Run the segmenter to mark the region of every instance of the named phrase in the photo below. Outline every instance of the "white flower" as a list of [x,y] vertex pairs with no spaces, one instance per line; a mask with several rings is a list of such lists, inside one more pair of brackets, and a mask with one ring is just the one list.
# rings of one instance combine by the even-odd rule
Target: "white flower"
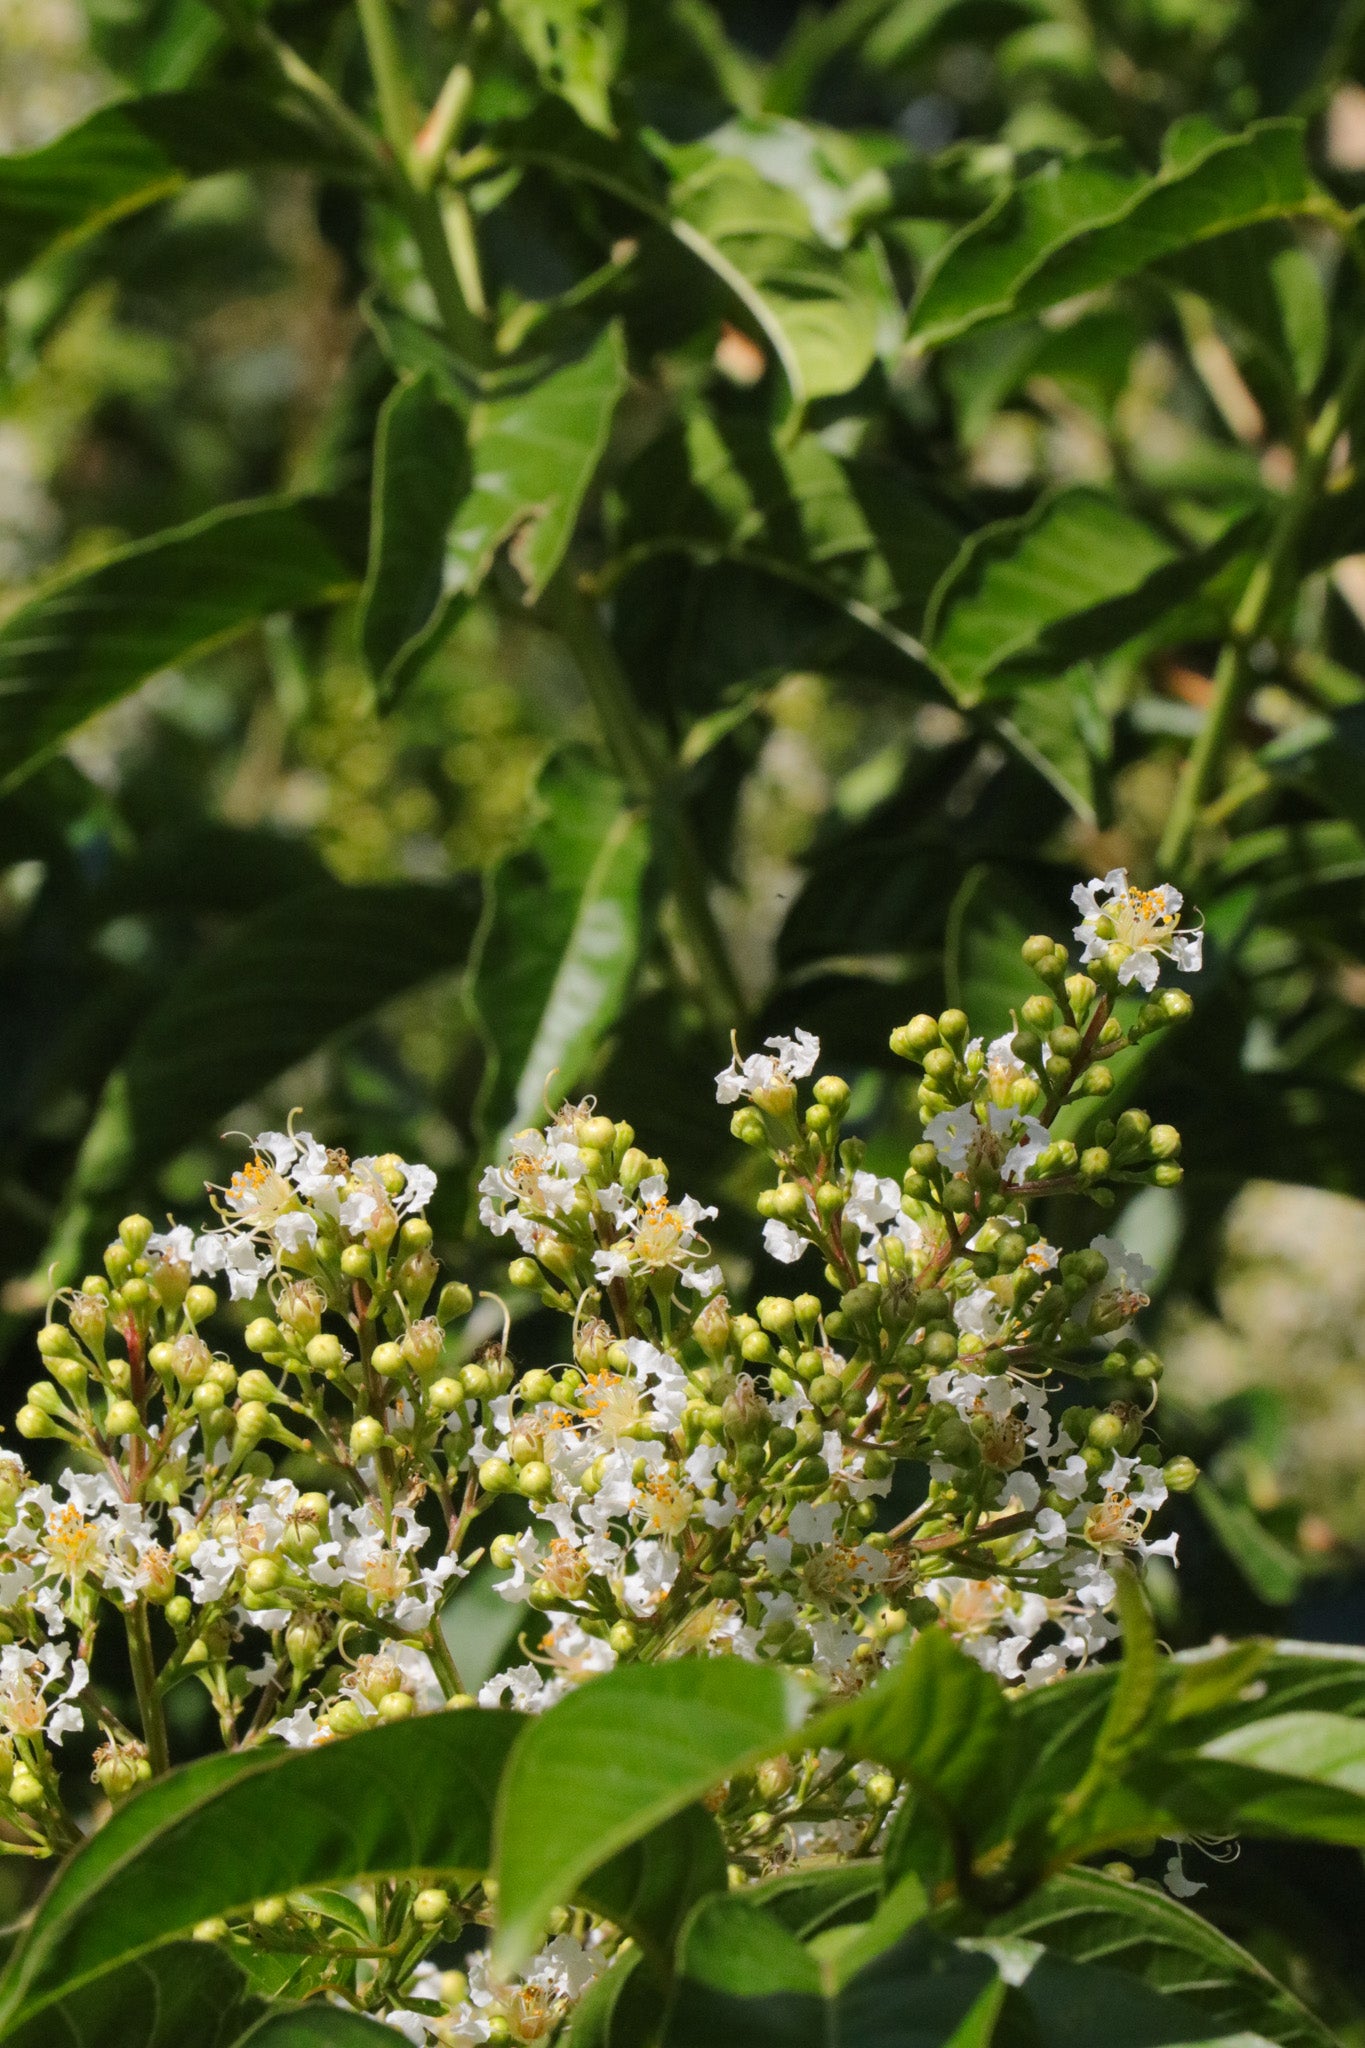
[[868,1171],[859,1170],[854,1173],[851,1192],[844,1206],[844,1216],[862,1232],[872,1232],[877,1226],[898,1217],[901,1191],[896,1181],[888,1177],[880,1178]]
[[1183,895],[1169,883],[1148,891],[1129,886],[1126,869],[1118,868],[1073,889],[1072,899],[1083,916],[1073,935],[1082,945],[1083,964],[1104,956],[1110,944],[1117,943],[1130,950],[1117,971],[1121,986],[1136,982],[1148,992],[1158,983],[1162,959],[1170,959],[1182,973],[1198,972],[1202,965],[1202,931],[1179,929]]
[[317,1244],[318,1226],[316,1219],[305,1210],[289,1211],[276,1219],[272,1227],[272,1233],[277,1243],[287,1252],[296,1253],[303,1247],[311,1248]]
[[175,1264],[189,1266],[192,1262],[194,1247],[193,1232],[189,1226],[178,1225],[163,1233],[155,1233],[148,1239],[147,1250]]
[[744,1098],[752,1098],[760,1091],[775,1090],[782,1093],[794,1082],[809,1075],[820,1057],[820,1040],[814,1035],[798,1027],[794,1039],[781,1036],[768,1037],[764,1044],[773,1049],[771,1054],[756,1053],[741,1061],[737,1053],[731,1065],[716,1075],[716,1098],[719,1103],[728,1105]]
[[1051,1142],[1049,1133],[1038,1119],[1032,1116],[1025,1116],[1017,1120],[1026,1134],[1023,1139],[1015,1143],[1004,1159],[1002,1169],[1005,1179],[1018,1183],[1023,1181],[1026,1175]]
[[783,1221],[770,1219],[764,1224],[763,1235],[764,1248],[771,1257],[784,1264],[792,1264],[802,1258],[810,1246],[810,1241],[800,1235]]

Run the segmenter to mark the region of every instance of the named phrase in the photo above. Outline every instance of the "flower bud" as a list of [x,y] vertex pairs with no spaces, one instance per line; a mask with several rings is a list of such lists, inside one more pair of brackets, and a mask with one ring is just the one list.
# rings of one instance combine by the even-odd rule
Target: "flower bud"
[[333,1734],[340,1736],[348,1736],[366,1731],[369,1724],[367,1716],[357,1702],[351,1698],[342,1698],[328,1708],[322,1718]]
[[268,1317],[260,1316],[249,1322],[244,1333],[244,1339],[247,1349],[257,1354],[279,1349],[282,1343],[281,1332],[275,1323]]
[[269,1928],[279,1925],[288,1916],[289,1908],[288,1901],[283,1897],[276,1896],[262,1899],[256,1902],[252,1911],[253,1922],[260,1927]]
[[755,1786],[760,1797],[767,1803],[774,1803],[783,1797],[795,1781],[795,1768],[789,1756],[780,1754],[766,1759],[759,1765],[755,1775]]
[[923,1055],[941,1042],[938,1021],[926,1013],[922,1013],[892,1031],[889,1047],[896,1056],[908,1059],[922,1059]]
[[718,1359],[723,1356],[729,1344],[731,1333],[731,1320],[728,1303],[724,1295],[717,1295],[710,1300],[697,1316],[693,1325],[693,1334],[701,1347],[711,1359]]
[[68,1394],[79,1394],[84,1387],[88,1377],[87,1367],[83,1361],[77,1358],[55,1358],[48,1361],[48,1368],[54,1380]]
[[101,1295],[82,1290],[74,1295],[69,1310],[71,1327],[79,1339],[90,1349],[98,1353],[103,1344],[107,1327],[108,1313],[107,1306]]
[[238,1382],[238,1393],[243,1400],[253,1403],[269,1404],[279,1398],[279,1390],[267,1374],[258,1368],[252,1368],[242,1373]]
[[384,1377],[395,1377],[404,1370],[406,1362],[400,1345],[391,1341],[385,1341],[376,1345],[371,1355],[370,1362],[374,1370]]
[[133,1214],[124,1218],[118,1226],[119,1239],[135,1260],[142,1255],[153,1232],[153,1226],[149,1219],[139,1214]]
[[198,1324],[214,1313],[218,1306],[217,1296],[214,1290],[206,1284],[196,1283],[187,1292],[184,1305],[185,1313],[192,1323]]
[[1180,1494],[1191,1492],[1200,1477],[1200,1469],[1190,1457],[1181,1455],[1172,1458],[1162,1467],[1162,1475],[1170,1492]]
[[352,1282],[364,1281],[369,1277],[371,1270],[371,1259],[369,1253],[363,1244],[353,1244],[344,1248],[340,1256],[339,1264],[343,1277]]
[[456,1319],[468,1315],[472,1309],[473,1297],[470,1289],[464,1282],[451,1281],[444,1286],[438,1299],[437,1320],[444,1326]]
[[506,1493],[516,1484],[516,1477],[510,1464],[502,1458],[492,1457],[482,1462],[478,1469],[478,1482],[482,1491],[491,1495]]
[[129,1435],[139,1432],[141,1425],[141,1417],[138,1407],[132,1400],[124,1398],[111,1402],[107,1408],[105,1422],[105,1433],[112,1437]]
[[427,1404],[435,1414],[448,1414],[460,1406],[464,1397],[464,1390],[460,1381],[452,1376],[444,1376],[433,1381],[427,1390]]
[[307,1343],[305,1353],[309,1366],[326,1376],[332,1376],[340,1371],[346,1360],[346,1353],[339,1338],[330,1333],[323,1333],[314,1337]]
[[634,1625],[623,1618],[614,1624],[608,1632],[608,1643],[618,1656],[627,1656],[635,1649],[638,1639],[638,1633]]
[[410,1693],[400,1690],[394,1690],[384,1695],[378,1702],[377,1711],[381,1721],[392,1724],[412,1717],[416,1711],[416,1701]]
[[[766,1128],[760,1114],[749,1104],[744,1104],[735,1110],[732,1116],[730,1128],[734,1137],[751,1148],[763,1149],[767,1142]],[[624,1179],[624,1162],[622,1186],[627,1185]]]
[[352,1425],[349,1437],[349,1446],[352,1457],[356,1459],[376,1454],[384,1445],[385,1433],[382,1422],[374,1416],[360,1416]]
[[253,1441],[265,1434],[270,1425],[269,1410],[263,1402],[256,1400],[247,1400],[236,1410],[236,1426],[239,1436],[244,1440]]
[[[515,1483],[518,1491],[526,1498],[537,1501],[549,1499],[553,1491],[553,1476],[549,1468],[542,1460],[533,1459],[520,1467]],[[480,1471],[481,1484],[483,1470],[481,1466]]]
[[419,1891],[412,1903],[412,1915],[419,1925],[429,1926],[436,1925],[444,1920],[450,1908],[450,1896],[445,1890],[437,1887],[430,1887]]
[[890,1805],[896,1797],[897,1787],[895,1778],[887,1770],[878,1770],[867,1779],[863,1787],[864,1795],[869,1805],[876,1809],[881,1809]]
[[1179,1131],[1171,1125],[1161,1124],[1152,1127],[1147,1136],[1147,1148],[1150,1155],[1157,1160],[1170,1160],[1178,1157],[1181,1147],[1181,1137]]
[[222,1386],[215,1380],[207,1380],[193,1390],[192,1403],[197,1413],[206,1418],[216,1413],[225,1406],[226,1397]]
[[191,1939],[203,1942],[215,1942],[227,1939],[229,1932],[228,1924],[225,1919],[216,1916],[199,1921],[191,1930]]
[[34,1810],[44,1804],[44,1793],[40,1778],[23,1762],[14,1765],[10,1776],[6,1795],[12,1804],[24,1811]]

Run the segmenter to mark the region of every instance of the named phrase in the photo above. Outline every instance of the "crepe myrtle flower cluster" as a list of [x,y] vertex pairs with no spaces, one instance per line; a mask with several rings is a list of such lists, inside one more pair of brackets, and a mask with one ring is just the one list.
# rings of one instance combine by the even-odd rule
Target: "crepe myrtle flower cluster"
[[[1022,948],[1039,986],[989,1043],[957,1008],[915,1017],[892,1033],[892,1051],[916,1065],[920,1137],[895,1175],[844,1130],[852,1093],[804,1029],[733,1058],[715,1079],[735,1137],[768,1162],[757,1206],[774,1273],[806,1284],[738,1308],[705,1233],[716,1212],[672,1191],[667,1167],[591,1101],[564,1106],[483,1174],[481,1223],[514,1246],[511,1286],[562,1316],[558,1364],[518,1368],[509,1334],[476,1343],[469,1287],[441,1281],[426,1213],[436,1175],[395,1155],[353,1159],[296,1129],[260,1134],[201,1230],[128,1216],[97,1272],[55,1298],[37,1343],[47,1374],[29,1389],[17,1429],[55,1450],[40,1481],[7,1451],[0,1468],[0,1848],[40,1856],[73,1843],[85,1793],[60,1771],[72,1734],[95,1739],[95,1799],[119,1800],[168,1766],[165,1697],[180,1683],[205,1688],[227,1747],[334,1742],[418,1713],[479,1708],[537,1712],[617,1661],[725,1654],[804,1670],[814,1693],[846,1694],[876,1678],[921,1629],[945,1629],[1006,1687],[1036,1687],[1086,1662],[1114,1638],[1117,1571],[1176,1546],[1152,1526],[1169,1493],[1195,1483],[1188,1459],[1163,1460],[1148,1426],[1162,1366],[1137,1333],[1152,1276],[1111,1230],[1069,1250],[1049,1242],[1033,1211],[1050,1195],[1086,1196],[1103,1213],[1123,1187],[1179,1181],[1179,1134],[1133,1107],[1108,1115],[1115,1054],[1189,1015],[1191,998],[1162,975],[1200,965],[1174,890],[1132,891],[1117,870],[1077,892],[1081,966],[1050,936]],[[266,1899],[203,1937],[327,1957],[319,1989],[387,2019],[416,2044],[549,2039],[613,1949],[617,1932],[576,1912],[515,1984],[495,1980],[483,1955],[442,1970],[454,1942],[491,1914],[483,1885],[450,1892],[432,1882],[361,1887],[334,1923],[316,1898]],[[871,1853],[902,1793],[893,1774],[825,1752],[770,1760],[713,1799],[737,1873],[756,1876],[810,1855]],[[440,1620],[462,1577],[486,1557],[520,1648],[476,1693],[465,1688]],[[98,1637],[121,1636],[138,1712],[127,1720],[90,1678]],[[249,1361],[213,1341],[224,1291]]]

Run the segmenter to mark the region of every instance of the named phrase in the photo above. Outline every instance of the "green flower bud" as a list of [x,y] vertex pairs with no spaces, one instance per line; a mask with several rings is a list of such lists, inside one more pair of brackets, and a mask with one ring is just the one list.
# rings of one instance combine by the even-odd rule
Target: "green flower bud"
[[[746,1145],[758,1149],[766,1147],[766,1129],[762,1116],[750,1104],[744,1104],[735,1110],[732,1116],[730,1128],[733,1136]],[[630,1191],[630,1184],[625,1179],[623,1162],[622,1184]]]
[[920,1013],[904,1025],[898,1027],[891,1033],[890,1050],[899,1057],[910,1059],[922,1059],[923,1055],[941,1042],[938,1021],[926,1013]]
[[[553,1492],[553,1476],[548,1466],[540,1459],[532,1459],[520,1467],[515,1483],[518,1491],[525,1497],[532,1500],[545,1500],[550,1498]],[[482,1483],[482,1467],[479,1475]]]
[[1192,1015],[1194,1006],[1192,998],[1187,991],[1175,988],[1169,988],[1161,991],[1156,999],[1165,1018],[1170,1022],[1185,1021]]
[[1157,1165],[1152,1172],[1152,1182],[1159,1187],[1174,1187],[1181,1183],[1184,1176],[1183,1167],[1175,1162],[1167,1162]]
[[384,1445],[385,1433],[382,1421],[375,1416],[360,1416],[353,1424],[350,1431],[349,1444],[351,1456],[356,1459],[376,1454]]
[[1100,1178],[1111,1170],[1111,1156],[1107,1150],[1097,1145],[1086,1149],[1081,1155],[1079,1161],[1079,1169],[1082,1177],[1088,1179]]
[[427,1391],[427,1404],[436,1414],[447,1414],[458,1408],[464,1397],[464,1389],[459,1380],[450,1376],[445,1376],[433,1381]]
[[217,1311],[218,1301],[215,1291],[205,1284],[197,1283],[190,1287],[185,1297],[184,1310],[191,1323],[198,1324]]
[[623,1619],[616,1622],[608,1632],[608,1643],[619,1657],[627,1656],[635,1649],[638,1639],[638,1634],[634,1624]]
[[1035,994],[1026,999],[1019,1012],[1020,1020],[1032,1033],[1043,1034],[1051,1031],[1059,1022],[1057,1007],[1051,996],[1043,994]]
[[864,1795],[869,1805],[876,1809],[885,1808],[893,1802],[897,1793],[897,1782],[889,1771],[879,1769],[867,1779],[863,1787]]
[[533,1369],[522,1376],[517,1389],[523,1402],[531,1406],[550,1401],[555,1394],[555,1381],[550,1373],[542,1369]]
[[371,1364],[374,1370],[382,1376],[388,1377],[400,1374],[405,1369],[405,1359],[400,1345],[394,1342],[386,1341],[376,1345],[371,1355]]
[[1181,1494],[1190,1492],[1200,1477],[1200,1469],[1189,1456],[1180,1455],[1172,1458],[1163,1467],[1163,1477],[1168,1488],[1172,1493]]
[[437,1310],[437,1320],[444,1326],[457,1318],[468,1315],[472,1309],[473,1297],[470,1288],[463,1282],[449,1282],[444,1286],[438,1299]]
[[1101,1451],[1114,1450],[1120,1447],[1125,1434],[1125,1423],[1120,1416],[1110,1411],[1102,1411],[1093,1418],[1088,1427],[1087,1436],[1088,1443]]
[[331,1333],[323,1333],[314,1337],[307,1343],[305,1353],[308,1363],[312,1369],[326,1376],[330,1376],[340,1371],[345,1362],[346,1354],[340,1339]]
[[55,1358],[48,1361],[49,1371],[60,1387],[69,1394],[79,1394],[86,1384],[88,1373],[85,1363],[77,1358]]
[[332,1733],[338,1736],[348,1736],[364,1732],[369,1724],[364,1711],[354,1699],[344,1698],[337,1701],[327,1709],[322,1718]]
[[837,1116],[842,1115],[848,1105],[851,1093],[848,1083],[839,1076],[831,1074],[820,1077],[814,1084],[813,1091],[816,1101]]
[[381,1721],[392,1724],[411,1718],[416,1713],[416,1702],[411,1694],[401,1690],[394,1690],[382,1696],[378,1703],[377,1712]]
[[450,1896],[445,1890],[437,1887],[430,1887],[419,1891],[412,1903],[413,1918],[421,1925],[427,1926],[436,1925],[444,1920],[450,1908]]
[[46,1362],[59,1358],[78,1358],[80,1354],[78,1345],[70,1330],[64,1325],[49,1322],[38,1332],[37,1349]]
[[268,1404],[280,1398],[279,1390],[268,1374],[256,1367],[242,1373],[238,1382],[238,1393],[243,1400],[253,1403]]
[[226,1397],[222,1386],[215,1380],[207,1380],[202,1384],[196,1387],[191,1395],[192,1403],[197,1413],[206,1418],[216,1413],[225,1406]]
[[202,1920],[193,1927],[191,1934],[193,1940],[204,1942],[217,1942],[226,1939],[229,1933],[229,1927],[225,1919],[216,1916]]
[[276,1896],[262,1899],[256,1902],[252,1911],[253,1922],[260,1927],[270,1928],[278,1925],[288,1917],[289,1909],[288,1901],[283,1897]]
[[957,1069],[957,1060],[953,1051],[944,1045],[931,1050],[925,1055],[923,1064],[926,1074],[931,1080],[940,1085],[951,1081]]
[[1178,1157],[1181,1147],[1181,1135],[1175,1127],[1163,1124],[1152,1127],[1147,1136],[1147,1148],[1150,1155],[1159,1160],[1170,1160]]
[[484,1461],[478,1468],[478,1484],[485,1493],[496,1495],[509,1492],[516,1483],[516,1477],[510,1464],[502,1458],[493,1457]]
[[355,1244],[345,1247],[340,1256],[340,1270],[345,1278],[353,1282],[364,1281],[369,1277],[371,1270],[371,1257],[364,1245]]
[[132,1214],[122,1220],[118,1227],[118,1234],[122,1243],[135,1260],[142,1255],[153,1232],[153,1226],[149,1219],[138,1214]]
[[268,1316],[255,1317],[248,1325],[244,1333],[244,1341],[248,1350],[260,1354],[282,1348],[282,1336],[278,1327]]
[[511,1261],[508,1267],[508,1281],[514,1288],[533,1292],[539,1290],[543,1283],[543,1277],[541,1269],[535,1260],[529,1257],[522,1256]]
[[28,1402],[19,1408],[16,1418],[16,1427],[20,1435],[29,1440],[37,1440],[55,1434],[56,1427],[51,1417],[43,1410]]
[[141,1417],[137,1405],[129,1399],[119,1399],[110,1403],[106,1411],[105,1431],[108,1436],[114,1437],[137,1433],[141,1427]]

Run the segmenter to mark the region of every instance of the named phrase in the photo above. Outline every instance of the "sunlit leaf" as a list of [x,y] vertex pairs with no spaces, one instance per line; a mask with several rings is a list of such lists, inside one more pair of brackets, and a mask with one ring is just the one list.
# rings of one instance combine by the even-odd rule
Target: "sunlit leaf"
[[536,1121],[549,1086],[558,1094],[570,1094],[613,1022],[630,986],[643,935],[642,888],[650,851],[649,824],[638,808],[626,802],[621,784],[579,753],[556,756],[537,785],[545,813],[526,847],[503,862],[493,883],[493,914],[481,943],[472,992],[489,1039],[490,1067],[480,1111],[489,1136]]

